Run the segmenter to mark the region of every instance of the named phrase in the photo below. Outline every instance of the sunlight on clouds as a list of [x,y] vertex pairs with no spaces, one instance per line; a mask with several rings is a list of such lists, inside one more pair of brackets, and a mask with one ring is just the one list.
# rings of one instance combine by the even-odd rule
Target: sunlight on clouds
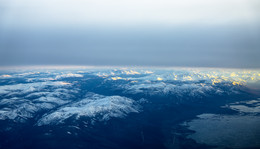
[[149,71],[145,71],[145,74],[151,74],[155,72]]
[[113,77],[110,79],[115,80],[119,80],[123,78],[119,77]]
[[141,74],[139,72],[132,70],[127,71],[127,70],[121,73],[123,73],[128,74],[126,75],[130,75]]
[[183,80],[188,80],[189,81],[193,80],[191,76],[185,76],[184,75]]
[[240,82],[234,81],[231,83],[234,85],[240,85]]
[[178,80],[178,76],[174,74],[173,73],[174,79],[174,80]]
[[[141,81],[141,82],[145,80],[148,81],[145,83],[151,83],[151,81],[161,81],[165,82],[174,80],[175,81],[185,81],[189,82],[206,81],[212,85],[214,86],[219,84],[222,83],[230,83],[230,85],[238,86],[246,85],[249,83],[260,81],[258,70],[250,70],[246,71],[244,70],[222,69],[209,70],[205,71],[204,69],[198,69],[194,68],[189,70],[190,69],[184,69],[186,73],[180,73],[173,71],[168,70],[169,74],[165,73],[162,75],[160,74],[160,70],[153,70],[155,69],[145,70],[139,69],[135,70],[124,68],[123,71],[116,70],[105,72],[100,72],[96,75],[103,78],[107,78],[107,77],[111,76],[110,80],[130,80],[134,82],[135,81]],[[145,76],[124,78],[125,76],[123,75],[138,75],[141,74]]]
[[57,84],[64,85],[71,85],[71,83],[65,82],[57,82]]
[[212,81],[212,85],[215,85],[217,83],[221,83],[221,80],[217,79],[213,79]]
[[160,77],[157,77],[158,82],[159,81],[164,80]]
[[232,77],[236,77],[237,75],[233,72],[229,75]]
[[13,77],[11,75],[1,75],[0,77],[6,78]]
[[127,78],[117,77],[111,77],[112,80],[129,80]]
[[83,77],[83,75],[79,74],[68,73],[68,74],[57,75],[55,78],[56,79],[66,78],[73,77]]

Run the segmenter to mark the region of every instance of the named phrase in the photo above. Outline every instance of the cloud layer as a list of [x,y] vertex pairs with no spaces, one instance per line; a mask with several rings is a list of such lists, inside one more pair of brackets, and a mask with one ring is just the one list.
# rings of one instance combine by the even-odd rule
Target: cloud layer
[[[100,68],[57,69],[45,69],[39,70],[31,69],[24,71],[5,71],[0,73],[0,76],[5,76],[0,78],[0,120],[11,120],[15,122],[26,122],[27,120],[34,119],[38,126],[60,124],[69,119],[73,119],[77,120],[82,117],[87,118],[92,122],[96,120],[101,121],[106,121],[112,118],[121,118],[126,116],[131,113],[140,113],[143,105],[150,101],[142,98],[157,97],[161,97],[170,98],[172,103],[183,101],[189,102],[191,100],[214,96],[236,95],[241,93],[241,89],[248,87],[252,84],[257,84],[260,80],[260,74],[258,70],[210,69],[187,69],[181,68],[177,69],[171,68],[164,69],[148,68]],[[250,101],[243,105],[231,104],[229,108],[243,112],[249,112],[254,113],[259,112],[259,107],[252,107],[259,104],[259,101]],[[245,106],[251,103],[251,107]],[[41,113],[40,117],[37,113]]]

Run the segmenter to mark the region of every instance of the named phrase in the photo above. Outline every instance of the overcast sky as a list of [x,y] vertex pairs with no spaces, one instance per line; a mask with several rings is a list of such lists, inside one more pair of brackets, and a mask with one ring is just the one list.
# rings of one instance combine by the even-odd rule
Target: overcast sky
[[252,68],[260,68],[260,0],[162,0],[46,0],[0,0],[0,65],[112,65],[135,66],[154,66],[219,67]]

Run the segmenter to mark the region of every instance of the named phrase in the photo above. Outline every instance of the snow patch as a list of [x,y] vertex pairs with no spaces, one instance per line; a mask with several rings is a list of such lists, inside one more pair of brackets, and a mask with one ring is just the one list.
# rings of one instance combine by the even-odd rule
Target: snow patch
[[118,96],[104,96],[96,94],[93,94],[93,95],[74,103],[67,105],[66,105],[55,111],[49,114],[45,114],[38,122],[38,126],[52,124],[58,124],[62,123],[67,119],[73,116],[77,119],[83,116],[86,117],[94,117],[99,116],[99,120],[102,121],[108,120],[113,117],[124,117],[129,113],[138,113],[139,111],[139,106],[137,106],[133,100],[129,98]]

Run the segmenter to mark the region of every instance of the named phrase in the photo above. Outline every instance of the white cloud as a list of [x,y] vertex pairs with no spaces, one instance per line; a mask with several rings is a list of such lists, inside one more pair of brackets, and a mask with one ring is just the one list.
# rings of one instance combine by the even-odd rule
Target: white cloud
[[13,76],[10,75],[1,75],[0,78],[9,78]]
[[37,102],[52,103],[60,105],[64,104],[69,102],[70,101],[66,101],[55,97],[41,97],[37,99],[34,99],[34,103],[36,101]]
[[[217,69],[213,70],[199,69],[185,69],[181,71],[177,71],[169,69],[165,70],[151,70],[155,73],[150,74],[146,74],[143,76],[127,78],[129,79],[127,80],[138,81],[134,83],[120,84],[114,86],[118,89],[124,89],[124,92],[134,94],[141,93],[153,95],[165,95],[170,94],[177,97],[201,97],[206,96],[211,94],[222,95],[225,93],[228,94],[239,94],[236,90],[236,86],[241,86],[246,84],[252,81],[256,82],[260,80],[259,71],[255,70],[227,70]],[[227,85],[229,90],[223,90],[222,87]]]
[[[12,85],[10,88],[10,84],[8,87],[4,86],[3,86],[6,90],[7,88],[12,89],[7,91],[9,91],[13,94],[21,94],[20,92],[28,94],[27,96],[23,97],[7,98],[0,100],[0,106],[2,107],[0,110],[0,120],[4,120],[8,119],[12,120],[16,122],[25,122],[29,119],[34,117],[37,113],[38,112],[46,110],[50,110],[58,106],[71,102],[74,96],[70,94],[72,93],[76,93],[78,89],[72,90],[68,90],[63,88],[51,89],[53,88],[48,88],[46,92],[40,92],[38,91],[45,90],[44,87],[46,85],[58,85],[54,83],[56,82],[49,83],[45,82],[43,86],[41,83],[32,83],[28,84]],[[35,87],[33,91],[37,90],[37,92],[32,92],[27,90],[28,86],[32,86]],[[54,87],[65,87],[58,84],[59,85]]]
[[189,97],[201,97],[209,95],[210,91],[211,93],[215,93],[216,95],[220,95],[225,91],[223,91],[219,88],[214,88],[210,85],[192,84],[182,84],[176,85],[169,83],[160,82],[157,82],[153,83],[145,83],[139,84],[137,83],[133,85],[123,85],[118,88],[122,88],[121,87],[125,89],[124,92],[133,94],[144,93],[142,94],[157,95],[171,95],[178,98]]
[[123,70],[122,73],[128,75],[133,75],[140,74],[140,73],[134,70]]
[[0,86],[0,94],[17,93],[22,94],[38,91],[43,88],[47,86],[56,86],[54,87],[69,85],[69,83],[60,81],[55,81],[57,82],[42,82],[32,83],[22,84],[8,85]]
[[79,101],[65,106],[49,114],[45,114],[37,123],[40,127],[41,125],[56,124],[63,123],[64,121],[65,120],[73,116],[76,116],[76,118],[83,117],[81,116],[88,117],[94,117],[98,115],[102,117],[98,120],[104,121],[102,120],[108,120],[113,117],[123,117],[130,113],[134,112],[138,112],[139,110],[138,106],[136,106],[133,100],[125,97],[117,96],[104,96],[96,94],[94,94],[84,99],[83,99]]
[[66,78],[75,77],[83,77],[83,75],[82,74],[78,74],[68,73],[69,74],[64,74],[58,75],[54,78],[57,79]]
[[[3,98],[0,102],[1,107],[0,112],[0,119],[4,120],[9,119],[13,119],[14,121],[21,122],[34,117],[37,112],[44,110],[48,111],[39,122],[38,125],[52,124],[56,124],[64,121],[68,118],[74,116],[77,118],[83,116],[100,120],[106,120],[112,117],[121,117],[125,116],[129,113],[138,112],[139,108],[137,104],[142,104],[140,103],[128,98],[119,96],[105,96],[94,94],[89,95],[85,98],[81,100],[73,100],[77,95],[82,93],[75,82],[71,84],[67,82],[57,81],[50,81],[46,82],[40,82],[0,86],[0,94]],[[123,93],[132,94],[140,93],[144,95],[160,95],[165,96],[169,95],[182,99],[192,97],[199,98],[214,94],[217,95],[237,93],[236,90],[237,84],[234,85],[234,81],[242,85],[247,82],[255,82],[260,81],[260,74],[258,70],[225,70],[191,69],[180,70],[168,69],[162,69],[164,70],[154,69],[149,70],[147,69],[103,69],[101,70],[91,70],[92,74],[102,77],[106,76],[103,80],[102,85],[106,85],[106,83],[112,83],[111,89],[118,89],[123,91]],[[254,105],[259,105],[258,99],[241,104],[234,104],[228,107],[230,108],[243,113],[255,113],[259,111],[259,107]],[[75,77],[83,77],[83,74],[77,74],[65,72],[58,72],[46,74],[41,73],[37,78],[48,78],[54,75],[58,78]],[[123,79],[130,81],[114,81],[110,78]],[[136,75],[131,75],[131,77],[127,77],[128,72],[132,72]],[[135,72],[141,73],[138,76]],[[145,73],[148,71],[154,73]],[[92,77],[85,79],[93,79]],[[20,95],[24,95],[21,99]],[[249,106],[244,104],[252,104]],[[56,106],[60,106],[58,110]],[[228,88],[223,89],[223,86]],[[12,74],[14,77],[16,74]]]

